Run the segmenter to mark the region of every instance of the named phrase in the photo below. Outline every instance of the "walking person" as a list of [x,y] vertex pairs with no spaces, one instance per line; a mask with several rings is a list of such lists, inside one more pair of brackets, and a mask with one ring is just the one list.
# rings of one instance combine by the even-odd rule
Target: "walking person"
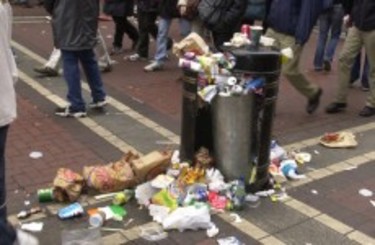
[[[123,58],[130,61],[147,60],[149,56],[149,48],[150,34],[157,41],[158,27],[156,24],[156,20],[158,16],[158,0],[138,0],[137,5],[137,13],[139,36],[138,43],[136,47],[136,53]],[[167,50],[171,49],[173,42],[171,38],[168,38],[167,45]]]
[[360,80],[361,86],[361,90],[366,92],[369,91],[369,64],[368,59],[366,53],[365,55],[363,68],[363,70],[361,65],[362,63],[362,52],[361,52],[356,56],[354,64],[351,71],[350,79],[350,83],[351,85],[357,81],[358,80]]
[[159,7],[159,14],[160,20],[159,18],[158,32],[156,46],[156,53],[153,61],[148,65],[144,67],[144,71],[149,72],[161,70],[164,68],[164,64],[167,58],[168,54],[168,48],[167,50],[168,42],[168,35],[173,18],[179,18],[180,30],[181,36],[186,37],[190,32],[191,27],[189,20],[186,19],[180,16],[178,9],[178,5],[185,4],[185,0],[161,0]]
[[348,0],[348,7],[350,15],[350,21],[353,25],[348,31],[348,34],[341,52],[339,60],[338,85],[334,102],[333,102],[326,107],[326,112],[330,114],[344,111],[347,106],[347,98],[349,90],[350,78],[350,74],[356,57],[364,45],[369,63],[369,76],[370,80],[369,87],[369,93],[364,108],[359,112],[359,116],[368,117],[375,115],[375,83],[374,85],[375,77],[375,1],[371,0]]
[[39,243],[36,238],[20,230],[16,231],[7,221],[6,175],[5,156],[5,150],[8,130],[10,125],[15,119],[17,115],[16,106],[16,97],[14,85],[17,75],[17,69],[13,54],[10,45],[11,37],[12,15],[12,10],[8,0],[0,0],[0,51],[1,55],[0,64],[0,245],[11,245],[15,244],[26,245],[38,245]]
[[103,10],[104,14],[111,16],[115,24],[115,32],[113,42],[113,47],[111,52],[112,56],[124,52],[123,47],[123,39],[125,32],[132,41],[131,49],[134,50],[137,44],[139,36],[138,31],[134,25],[127,18],[134,15],[133,8],[134,10],[134,0],[105,0]]
[[265,35],[276,40],[275,42],[279,49],[292,48],[293,52],[293,58],[287,61],[282,68],[282,74],[287,78],[294,88],[307,98],[306,112],[309,114],[315,112],[319,105],[322,93],[322,89],[318,86],[310,82],[301,72],[299,68],[300,60],[304,45],[308,40],[312,30],[323,8],[322,2],[318,0],[311,1],[289,0],[268,0],[267,7],[268,11],[266,19],[266,24],[269,26]]
[[319,18],[319,34],[314,60],[314,67],[315,71],[331,71],[331,66],[337,45],[340,39],[342,28],[343,22],[343,18],[345,14],[344,9],[342,2],[344,0],[334,0],[332,8],[329,8],[322,13]]
[[56,0],[45,0],[45,9],[53,16],[52,23],[55,47],[60,49],[62,54],[64,77],[67,83],[68,90],[67,97],[69,104],[68,106],[56,109],[55,114],[64,117],[82,117],[86,116],[86,107],[85,102],[82,96],[81,80],[80,75],[79,64],[80,62],[86,75],[91,92],[92,102],[88,105],[92,108],[101,108],[106,105],[106,94],[103,87],[103,83],[95,54],[93,50],[97,42],[98,19],[99,13],[99,1],[93,0],[66,0],[62,1]]

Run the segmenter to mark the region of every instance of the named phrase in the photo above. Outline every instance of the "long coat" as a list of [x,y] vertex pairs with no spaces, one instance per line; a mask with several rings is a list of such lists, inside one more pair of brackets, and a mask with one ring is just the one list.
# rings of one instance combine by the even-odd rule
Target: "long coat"
[[14,79],[17,75],[17,70],[15,61],[11,49],[10,42],[11,38],[12,16],[12,12],[9,3],[0,3],[0,69],[0,127],[6,126],[12,122],[16,117],[16,99],[14,87]]

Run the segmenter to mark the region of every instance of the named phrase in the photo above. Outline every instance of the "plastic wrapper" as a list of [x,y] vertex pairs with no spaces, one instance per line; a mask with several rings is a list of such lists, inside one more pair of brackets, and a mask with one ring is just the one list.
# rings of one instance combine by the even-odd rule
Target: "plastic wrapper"
[[164,206],[152,204],[150,204],[148,208],[150,216],[154,219],[153,220],[161,224],[165,218],[170,214],[168,213],[172,210],[169,208]]
[[190,52],[194,53],[197,55],[207,55],[209,52],[209,47],[205,42],[197,33],[193,32],[186,37],[178,43],[173,45],[173,53],[178,57],[183,57],[185,53]]
[[69,169],[63,168],[59,168],[57,174],[53,182],[54,190],[54,196],[55,200],[62,202],[72,202],[76,201],[79,197],[81,193],[84,184],[84,180],[82,176],[77,173],[76,173]]
[[85,245],[100,245],[104,244],[102,242],[100,230],[96,228],[97,229],[89,229],[69,230],[63,230],[62,233],[61,237],[62,241],[62,245],[78,245],[76,244]]
[[150,204],[150,200],[154,194],[155,194],[160,191],[160,190],[151,186],[150,182],[147,182],[137,186],[135,190],[135,196],[139,205],[143,205],[147,206]]
[[174,178],[164,174],[160,174],[162,175],[159,175],[154,179],[150,182],[152,187],[161,189],[166,188],[175,180]]
[[88,186],[96,189],[101,192],[113,192],[120,191],[124,189],[134,187],[137,182],[132,169],[129,162],[133,159],[138,158],[138,156],[133,154],[130,152],[123,157],[123,158],[116,162],[105,165],[89,166],[84,166],[83,173],[84,177],[87,182]]
[[170,194],[167,189],[163,189],[157,193],[152,197],[152,203],[155,204],[168,207],[169,208],[172,210],[176,209],[178,206],[178,204],[177,199]]
[[157,225],[150,225],[150,226],[143,227],[145,226],[140,227],[141,233],[140,231],[140,236],[144,239],[148,241],[153,242],[158,241],[164,239],[168,237],[168,233],[164,232],[163,228]]
[[182,207],[178,208],[168,215],[164,220],[162,224],[165,230],[176,229],[180,231],[189,230],[208,229],[212,227],[211,219],[208,206],[204,205],[194,206]]

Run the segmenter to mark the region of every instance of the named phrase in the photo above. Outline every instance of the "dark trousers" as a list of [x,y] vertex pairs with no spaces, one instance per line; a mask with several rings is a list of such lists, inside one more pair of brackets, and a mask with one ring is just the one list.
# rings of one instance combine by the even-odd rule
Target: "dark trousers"
[[68,90],[67,98],[73,111],[85,111],[85,102],[82,96],[81,80],[79,66],[79,62],[80,62],[87,78],[87,81],[91,91],[92,101],[96,103],[105,100],[106,94],[104,90],[103,83],[98,65],[94,51],[91,49],[87,50],[72,51],[68,50],[62,50],[63,65],[64,77],[67,82]]
[[[149,35],[151,35],[156,41],[158,32],[158,27],[156,24],[156,20],[158,16],[157,12],[145,11],[139,10],[138,13],[138,22],[139,36],[139,40],[137,46],[137,52],[141,57],[148,58],[149,54]],[[172,48],[173,42],[171,38],[168,38],[167,49],[168,50]]]
[[14,242],[16,237],[15,230],[11,227],[7,221],[6,198],[6,192],[5,169],[5,150],[7,134],[9,126],[0,127],[0,245],[12,245]]
[[116,16],[112,16],[113,19],[115,23],[115,32],[113,44],[114,47],[122,48],[122,45],[124,33],[126,33],[133,42],[133,47],[138,41],[139,36],[138,32],[136,28],[133,24],[129,22],[126,16],[120,17]]
[[139,10],[138,15],[138,19],[139,39],[137,49],[137,53],[142,57],[148,58],[149,46],[149,35],[151,35],[156,41],[158,30],[158,28],[155,22],[157,17],[157,13],[155,12],[147,12]]

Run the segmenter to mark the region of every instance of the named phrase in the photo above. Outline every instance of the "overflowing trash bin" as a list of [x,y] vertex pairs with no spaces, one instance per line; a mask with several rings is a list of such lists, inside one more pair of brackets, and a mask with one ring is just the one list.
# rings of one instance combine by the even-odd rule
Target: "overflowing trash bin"
[[[215,57],[220,68],[211,70],[211,74],[221,70],[222,66],[231,72],[226,71],[221,74],[217,74],[212,77],[204,75],[208,82],[202,86],[202,74],[198,70],[197,65],[189,63],[189,69],[183,66],[183,93],[180,155],[182,160],[192,160],[195,151],[203,146],[211,150],[214,156],[216,166],[228,180],[245,179],[247,190],[254,192],[268,187],[269,179],[268,170],[272,128],[278,90],[278,82],[281,66],[281,52],[266,48],[247,46],[245,47],[227,49],[224,53]],[[203,64],[202,70],[207,71]],[[200,64],[207,61],[203,59]],[[232,65],[224,64],[226,62]],[[194,69],[190,68],[195,65]]]

